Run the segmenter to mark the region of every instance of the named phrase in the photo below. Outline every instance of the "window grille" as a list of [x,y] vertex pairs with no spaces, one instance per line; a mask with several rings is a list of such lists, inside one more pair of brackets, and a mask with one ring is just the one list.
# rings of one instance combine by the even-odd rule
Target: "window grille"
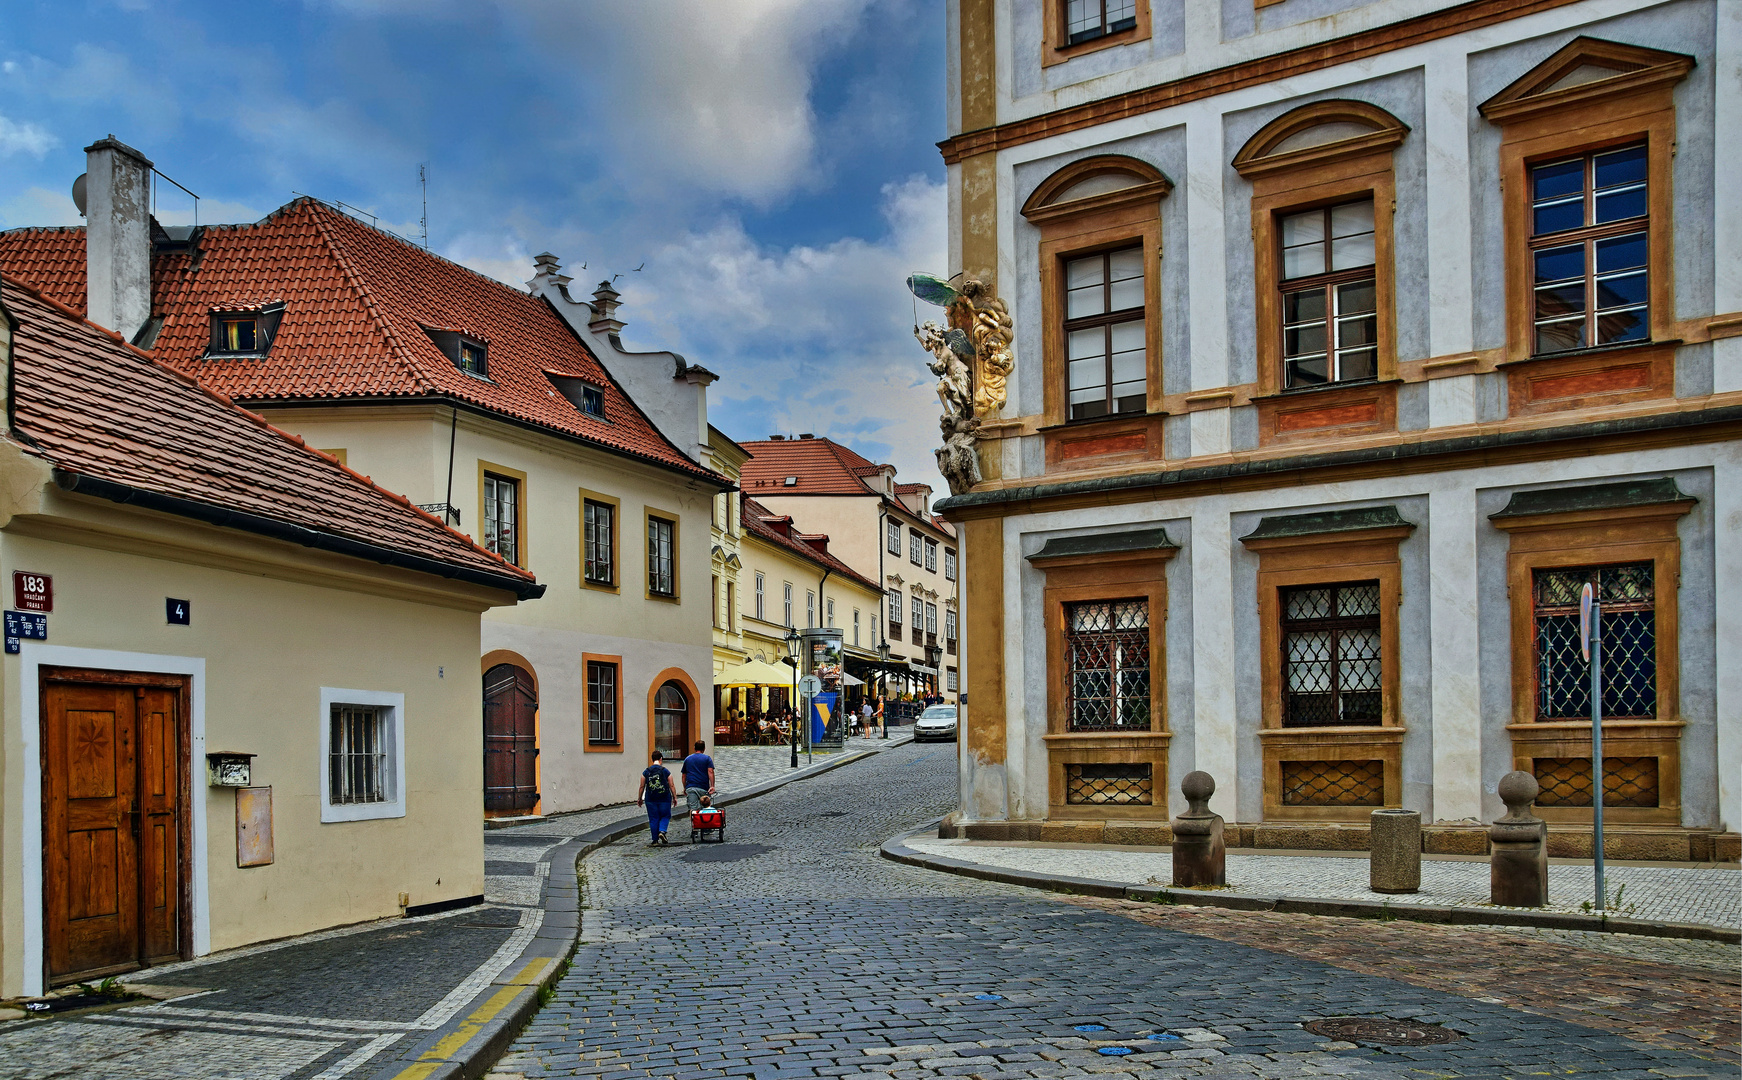
[[1657,708],[1654,563],[1643,562],[1595,567],[1539,569],[1534,574],[1536,709],[1538,721],[1588,719],[1591,711],[1589,663],[1583,658],[1579,643],[1579,599],[1584,584],[1591,583],[1601,606],[1601,654],[1603,681],[1603,713],[1605,717],[1655,719]]
[[887,549],[890,554],[901,555],[901,525],[891,520],[887,525]]
[[1282,725],[1300,727],[1377,724],[1383,720],[1380,597],[1378,581],[1284,589],[1281,595],[1283,688]]
[[1374,379],[1377,375],[1377,314],[1375,265],[1375,229],[1372,199],[1283,216],[1281,220],[1284,386],[1289,388]]
[[1285,761],[1281,763],[1282,804],[1292,806],[1335,806],[1380,807],[1384,805],[1384,762],[1379,760],[1362,761]]
[[[1623,807],[1656,807],[1660,805],[1659,784],[1659,763],[1657,757],[1604,757],[1604,805]],[[1592,807],[1592,760],[1585,758],[1533,759],[1533,771],[1540,788],[1535,805],[1546,807]]]
[[519,565],[518,525],[519,494],[520,486],[517,480],[486,473],[484,477],[485,547],[512,564]]
[[957,579],[957,559],[956,552],[951,549],[945,549],[944,560],[944,573],[946,580],[953,581]]
[[1070,46],[1136,27],[1136,0],[1067,0],[1066,13],[1066,39]]
[[924,563],[926,571],[937,572],[937,562],[938,546],[936,542],[926,538],[924,552]]
[[1534,353],[1539,354],[1640,340],[1648,337],[1648,218],[1646,145],[1638,145],[1537,165],[1531,168],[1532,238],[1530,242],[1534,284]]
[[1153,803],[1153,780],[1151,763],[1065,764],[1066,803],[1071,804],[1126,804],[1149,805]]
[[648,518],[648,563],[649,591],[657,595],[675,596],[675,526],[673,522],[658,518]]
[[1070,420],[1081,420],[1118,413],[1143,412],[1146,408],[1146,321],[1143,252],[1141,246],[1070,260],[1065,264],[1065,331],[1067,343],[1067,395]]
[[614,525],[615,508],[609,504],[586,500],[584,504],[585,572],[586,580],[593,583],[609,585],[614,583]]
[[587,718],[589,743],[614,744],[618,741],[617,722],[617,666],[611,663],[589,662],[587,666]]
[[1079,602],[1066,605],[1065,616],[1066,627],[1068,718],[1071,731],[1149,730],[1151,726],[1150,703],[1150,625],[1146,598]]
[[331,710],[329,740],[329,800],[333,805],[386,802],[388,798],[386,787],[386,734],[383,713],[381,708],[334,704]]

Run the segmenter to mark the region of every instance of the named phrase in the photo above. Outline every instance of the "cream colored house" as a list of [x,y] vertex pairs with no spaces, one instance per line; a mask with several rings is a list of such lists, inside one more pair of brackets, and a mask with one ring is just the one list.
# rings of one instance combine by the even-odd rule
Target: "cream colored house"
[[[540,595],[542,585],[398,497],[199,387],[71,311],[7,278],[0,280],[0,359],[10,391],[0,449],[0,573],[8,587],[8,638],[0,666],[0,997],[41,994],[47,987],[343,924],[478,903],[484,891],[476,664],[481,613]],[[217,752],[239,754],[248,774],[208,775]]]
[[832,536],[834,554],[864,577],[880,583],[885,595],[881,610],[870,613],[865,640],[871,649],[887,640],[899,679],[889,689],[910,688],[918,694],[935,690],[950,702],[957,701],[962,643],[959,603],[961,553],[954,526],[930,513],[928,484],[897,484],[893,465],[873,463],[840,443],[806,434],[793,438],[777,437],[743,444],[753,457],[740,470],[743,492],[777,514],[791,515],[801,528]]
[[[484,761],[483,812],[500,818],[572,810],[631,799],[644,757],[654,745],[673,752],[707,732],[714,644],[709,616],[711,505],[731,483],[707,467],[706,390],[712,374],[669,353],[631,354],[617,340],[616,294],[604,283],[591,305],[570,301],[555,257],[540,256],[531,294],[483,277],[305,197],[249,225],[139,230],[136,243],[148,246],[156,290],[131,324],[154,357],[172,364],[429,510],[549,587],[542,601],[485,615],[478,663],[485,711],[477,747]],[[0,233],[0,266],[48,289],[75,289],[83,269],[84,229]],[[150,165],[135,153],[113,151],[119,170],[93,168],[90,176],[148,176]]]
[[[742,663],[748,658],[739,606],[744,577],[742,552],[743,528],[740,518],[740,501],[734,492],[722,492],[715,496],[711,510],[711,552],[713,616],[714,675]],[[711,425],[708,429],[709,466],[716,472],[736,484],[741,466],[749,457],[748,452]],[[714,696],[714,715],[717,720],[722,710],[720,693],[717,689]]]

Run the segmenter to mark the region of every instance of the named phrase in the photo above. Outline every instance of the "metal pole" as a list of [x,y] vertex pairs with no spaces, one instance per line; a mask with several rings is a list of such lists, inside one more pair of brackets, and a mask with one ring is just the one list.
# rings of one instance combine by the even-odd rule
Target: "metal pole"
[[1602,704],[1600,605],[1594,601],[1591,606],[1590,662],[1591,686],[1594,847],[1594,870],[1597,904],[1598,910],[1606,910],[1606,894],[1604,878],[1604,831],[1603,808],[1605,793],[1605,775],[1601,726]]
[[[791,749],[790,767],[796,769],[798,765],[798,735],[797,718],[795,714],[790,723]],[[788,701],[797,702],[797,665],[795,661],[792,665],[793,669],[793,677],[792,696]]]

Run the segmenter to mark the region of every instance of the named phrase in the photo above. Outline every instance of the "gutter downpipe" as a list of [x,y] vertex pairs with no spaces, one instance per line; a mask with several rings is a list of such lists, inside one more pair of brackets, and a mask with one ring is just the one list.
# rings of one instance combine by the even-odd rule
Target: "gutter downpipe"
[[444,522],[456,528],[460,527],[460,523],[456,521],[446,521],[451,516],[456,516],[452,502],[452,486],[454,473],[455,449],[457,438],[457,405],[453,405],[452,410],[452,417],[450,431],[450,456],[449,460],[446,493],[444,501]]

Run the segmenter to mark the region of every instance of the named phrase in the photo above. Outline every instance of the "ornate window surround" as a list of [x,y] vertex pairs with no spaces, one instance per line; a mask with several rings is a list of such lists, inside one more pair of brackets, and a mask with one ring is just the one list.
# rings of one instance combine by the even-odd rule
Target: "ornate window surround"
[[[1166,564],[1179,550],[1161,527],[1133,531],[1053,538],[1027,560],[1045,575],[1042,612],[1045,626],[1047,725],[1043,739],[1047,752],[1049,818],[1168,819],[1168,746],[1171,738],[1166,710]],[[1146,732],[1070,732],[1065,709],[1066,648],[1065,605],[1076,601],[1145,597],[1149,606],[1151,729]],[[1156,797],[1152,804],[1069,804],[1066,800],[1066,765],[1110,763],[1149,764]]]
[[[1578,37],[1478,107],[1481,114],[1501,129],[1500,159],[1505,245],[1507,343],[1502,364],[1508,375],[1511,412],[1532,412],[1673,396],[1673,349],[1680,331],[1674,315],[1672,178],[1675,141],[1674,88],[1694,67],[1693,57],[1590,37]],[[1642,341],[1533,356],[1533,283],[1529,245],[1531,212],[1530,167],[1559,158],[1642,142],[1647,146],[1649,339]]]
[[[1232,160],[1233,168],[1252,184],[1251,214],[1254,243],[1258,370],[1257,404],[1260,408],[1260,440],[1266,443],[1298,434],[1357,435],[1394,428],[1397,373],[1393,218],[1396,206],[1393,151],[1408,136],[1409,126],[1382,108],[1362,101],[1335,99],[1305,104],[1272,120],[1252,136]],[[1283,391],[1280,219],[1287,214],[1355,200],[1371,197],[1374,207],[1377,332],[1377,380],[1355,385],[1337,384]],[[1313,399],[1312,416],[1295,417],[1309,395]],[[1322,129],[1323,141],[1314,141],[1313,130]]]
[[[1404,730],[1400,704],[1399,608],[1402,595],[1400,545],[1416,528],[1390,506],[1264,518],[1241,542],[1258,556],[1257,595],[1262,696],[1260,737],[1263,755],[1263,811],[1265,820],[1366,821],[1373,807],[1302,806],[1284,804],[1283,763],[1295,761],[1382,761],[1384,777],[1384,807],[1401,806],[1401,749]],[[1380,724],[1315,727],[1283,727],[1282,590],[1287,587],[1375,580],[1379,581],[1382,717]]]
[[[1073,437],[1086,428],[1120,439],[1108,447],[1086,446],[1087,454],[1072,453],[1073,441],[1057,430],[1048,434],[1046,452],[1049,468],[1092,454],[1094,465],[1161,456],[1162,332],[1160,272],[1162,253],[1160,202],[1174,186],[1154,165],[1123,155],[1098,155],[1065,165],[1040,184],[1024,204],[1020,213],[1040,231],[1039,268],[1042,302],[1042,430],[1063,428],[1067,423],[1064,267],[1067,259],[1138,245],[1143,256],[1146,333],[1146,413],[1093,418],[1069,424]],[[1071,198],[1073,189],[1093,180],[1103,190]]]
[[[1655,719],[1604,720],[1604,757],[1657,757],[1659,761],[1659,807],[1605,807],[1605,820],[1618,824],[1680,824],[1679,742],[1684,722],[1680,717],[1678,592],[1680,581],[1679,520],[1691,510],[1696,500],[1680,492],[1672,478],[1515,493],[1506,508],[1489,517],[1492,524],[1510,536],[1507,563],[1513,696],[1510,733],[1516,770],[1534,771],[1534,759],[1591,757],[1590,720],[1537,721],[1534,668],[1534,573],[1536,569],[1637,562],[1654,563],[1658,700]],[[1550,822],[1589,823],[1593,814],[1586,808],[1538,807],[1537,814]]]

